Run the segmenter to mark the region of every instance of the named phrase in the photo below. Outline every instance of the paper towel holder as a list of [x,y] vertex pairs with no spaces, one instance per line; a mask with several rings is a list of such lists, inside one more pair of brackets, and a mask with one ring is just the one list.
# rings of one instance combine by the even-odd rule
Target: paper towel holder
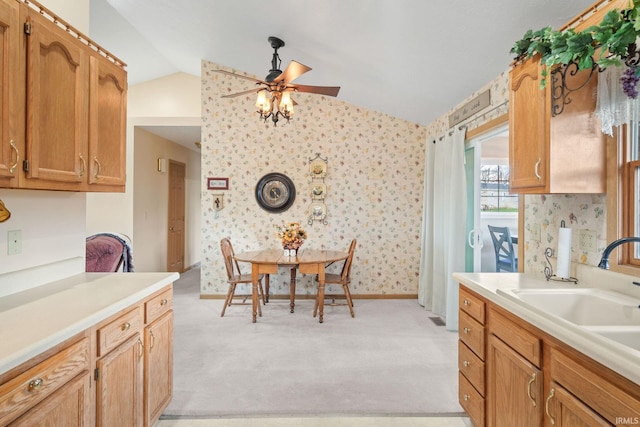
[[552,256],[553,252],[552,248],[547,247],[544,253],[548,266],[545,266],[544,271],[545,276],[547,281],[551,280],[555,281],[578,284],[578,279],[573,277],[565,278],[559,277],[553,274],[553,269],[549,257]]

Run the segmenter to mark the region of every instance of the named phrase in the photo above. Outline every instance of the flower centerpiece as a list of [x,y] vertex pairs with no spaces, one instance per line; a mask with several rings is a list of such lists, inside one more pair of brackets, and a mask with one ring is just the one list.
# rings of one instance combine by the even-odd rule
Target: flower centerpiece
[[307,237],[307,233],[301,226],[299,222],[290,222],[282,225],[276,225],[277,233],[277,237],[281,239],[283,248],[285,251],[285,255],[295,256],[296,251],[297,251]]

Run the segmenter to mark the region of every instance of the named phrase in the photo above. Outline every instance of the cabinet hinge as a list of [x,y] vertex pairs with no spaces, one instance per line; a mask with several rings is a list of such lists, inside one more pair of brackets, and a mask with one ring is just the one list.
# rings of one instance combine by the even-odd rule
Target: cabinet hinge
[[23,171],[25,172],[29,172],[29,160],[25,159],[23,162]]
[[30,35],[31,33],[31,22],[25,22],[24,26],[24,30],[25,34]]
[[99,368],[96,368],[94,371],[94,380],[97,381],[99,380],[100,376],[100,372]]

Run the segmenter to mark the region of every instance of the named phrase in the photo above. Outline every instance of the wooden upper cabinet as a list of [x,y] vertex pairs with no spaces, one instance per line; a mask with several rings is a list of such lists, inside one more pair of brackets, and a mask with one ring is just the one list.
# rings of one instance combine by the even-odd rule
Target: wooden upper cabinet
[[30,187],[32,183],[39,189],[41,184],[34,183],[34,178],[55,182],[82,184],[87,172],[87,154],[86,143],[88,135],[88,95],[89,57],[83,46],[75,42],[72,36],[52,26],[47,19],[32,12],[29,17],[30,33],[27,38],[27,119],[26,123],[27,159],[25,184]]
[[521,191],[526,190],[533,192],[546,189],[548,177],[548,169],[547,165],[550,119],[550,94],[549,85],[544,89],[540,90],[541,68],[538,56],[525,61],[512,69],[510,73],[510,103],[509,114],[510,128],[509,132],[510,142],[510,191]]
[[[572,70],[564,74],[566,88],[580,88],[574,91],[567,90],[563,93],[559,87],[552,87],[554,78],[550,71],[545,89],[540,89],[541,69],[538,57],[533,57],[513,68],[511,72],[510,111],[510,179],[511,191],[526,193],[604,193],[606,183],[606,139],[599,127],[599,121],[595,116],[598,73],[587,70],[573,75]],[[555,78],[560,79],[561,71]]]
[[126,177],[126,107],[127,75],[123,63],[33,1],[25,3],[14,0],[0,0],[0,188],[24,188],[50,190],[124,192]]
[[126,100],[127,78],[125,71],[105,58],[94,55],[90,59],[89,147],[89,184],[125,186],[126,162],[125,158],[126,122]]
[[18,125],[20,105],[18,105],[19,97],[18,87],[20,83],[21,68],[19,54],[20,27],[19,16],[19,6],[17,2],[0,2],[0,182],[3,186],[12,187],[17,185],[17,178],[19,174],[21,158],[24,154],[24,139]]

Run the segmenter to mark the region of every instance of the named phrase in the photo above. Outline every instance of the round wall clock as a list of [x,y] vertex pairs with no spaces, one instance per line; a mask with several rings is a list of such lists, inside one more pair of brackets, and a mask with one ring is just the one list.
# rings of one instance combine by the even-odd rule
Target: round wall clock
[[286,175],[279,173],[268,173],[257,182],[255,194],[257,202],[261,208],[267,211],[276,213],[285,211],[290,208],[294,201],[296,193],[294,184]]

